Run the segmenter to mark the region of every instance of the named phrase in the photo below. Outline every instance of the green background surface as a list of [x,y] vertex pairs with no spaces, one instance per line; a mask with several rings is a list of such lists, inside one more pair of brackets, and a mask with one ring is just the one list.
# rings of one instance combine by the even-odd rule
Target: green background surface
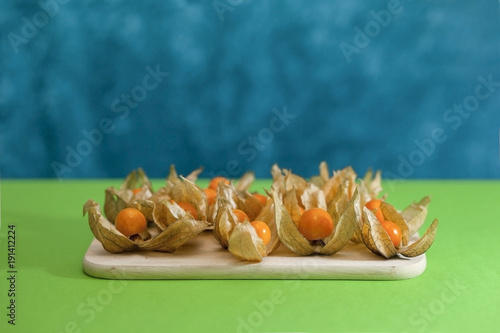
[[[122,180],[105,180],[54,181],[48,180],[4,180],[1,184],[1,205],[0,262],[1,272],[0,287],[1,331],[40,332],[229,332],[500,332],[500,261],[498,236],[500,229],[500,181],[407,181],[384,183],[384,192],[389,194],[388,201],[400,209],[426,195],[432,196],[426,228],[435,216],[441,220],[435,242],[427,254],[427,270],[420,276],[409,280],[391,281],[287,280],[202,280],[126,281],[97,279],[87,276],[82,270],[82,259],[93,237],[86,218],[82,217],[82,206],[89,197],[103,204],[105,187],[118,186]],[[16,225],[16,327],[8,324],[7,226]],[[259,190],[270,185],[270,181],[261,180],[254,183],[253,190]],[[156,179],[153,183],[157,189],[164,182]]]

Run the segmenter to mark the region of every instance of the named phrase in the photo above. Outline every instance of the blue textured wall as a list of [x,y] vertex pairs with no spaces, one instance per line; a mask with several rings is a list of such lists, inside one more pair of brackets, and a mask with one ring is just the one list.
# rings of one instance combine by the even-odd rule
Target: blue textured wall
[[259,177],[268,177],[273,162],[307,176],[316,173],[318,163],[325,159],[333,169],[351,165],[362,174],[368,167],[384,170],[389,177],[416,178],[500,178],[499,133],[500,79],[500,30],[498,1],[419,1],[245,0],[93,1],[0,1],[1,42],[0,77],[0,169],[3,177],[120,177],[140,165],[153,177],[163,177],[173,162],[183,174],[203,164],[206,177],[221,173],[236,176],[247,170],[255,170]]

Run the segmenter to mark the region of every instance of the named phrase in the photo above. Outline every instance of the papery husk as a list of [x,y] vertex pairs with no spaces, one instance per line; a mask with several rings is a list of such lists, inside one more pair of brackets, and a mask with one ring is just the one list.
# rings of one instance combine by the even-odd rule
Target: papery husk
[[120,211],[128,207],[129,203],[133,196],[133,192],[130,190],[118,190],[114,187],[110,187],[105,190],[105,198],[104,211],[105,215],[110,222],[114,224],[116,217]]
[[199,175],[203,172],[204,168],[203,167],[199,167],[199,168],[194,170],[188,175],[185,178],[194,183],[195,182],[198,180]]
[[[320,242],[316,241],[310,242],[302,235],[298,229],[298,224],[291,217],[290,210],[300,221],[300,216],[296,215],[298,205],[293,199],[295,196],[294,189],[288,191],[283,199],[283,204],[277,203],[279,199],[277,193],[273,193],[273,197],[275,202],[275,217],[278,231],[278,235],[282,243],[294,252],[300,255],[309,255],[316,253],[331,255],[339,251],[348,243],[354,232],[357,225],[355,209],[359,197],[356,191],[353,196],[348,202],[344,210],[336,213],[340,217],[333,222],[336,223],[333,233],[329,236]],[[332,204],[332,209],[336,210],[335,204]]]
[[[253,220],[263,221],[268,225],[271,231],[271,239],[267,246],[263,244],[262,240],[257,235],[254,229],[248,221],[242,222],[238,222],[232,210],[234,209],[230,201],[226,197],[218,196],[216,203],[218,208],[216,216],[214,220],[214,235],[223,248],[228,248],[236,256],[242,260],[257,261],[261,261],[263,257],[268,255],[275,251],[280,245],[274,218],[274,202],[270,199]],[[242,224],[250,226],[254,233],[248,234],[248,228],[242,228]],[[253,234],[258,238],[255,238]]]
[[199,234],[206,229],[207,225],[206,223],[198,220],[196,220],[189,216],[184,216],[184,217],[176,221],[170,225],[162,232],[147,242],[140,245],[140,249],[164,252],[174,252],[185,243]]
[[112,253],[120,253],[132,248],[135,246],[136,243],[116,230],[115,226],[102,216],[99,204],[90,199],[85,204],[83,207],[83,217],[88,213],[88,220],[90,228],[96,239],[101,242],[102,245],[105,250]]
[[[296,253],[303,256],[315,253],[315,247],[298,231],[298,227],[292,219],[287,209],[283,204],[279,203],[279,198],[277,193],[273,192],[273,196],[275,204],[275,216],[279,238],[284,245]],[[296,197],[293,189],[285,195],[284,201],[293,201],[289,197],[291,193],[295,199]]]
[[132,170],[127,176],[123,183],[121,184],[120,189],[123,190],[128,189],[132,190],[136,188],[139,188],[145,185],[149,188],[152,188],[151,182],[142,168],[138,168],[137,170]]
[[[219,182],[217,189],[217,197],[222,197],[227,201],[223,201],[230,205],[231,209],[239,209],[245,212],[248,216],[251,222],[255,219],[262,209],[263,205],[260,201],[247,190],[243,190],[237,191],[235,187],[231,184],[227,184],[223,182]],[[212,218],[215,222],[215,216],[219,209],[219,202],[216,200],[212,214]]]
[[219,242],[223,248],[228,248],[228,243],[229,237],[237,222],[234,216],[231,212],[231,206],[229,201],[225,198],[219,195],[217,198],[216,204],[218,208],[216,212],[216,216],[214,219],[214,236]]
[[300,199],[303,193],[309,185],[307,181],[302,177],[292,173],[290,170],[283,170],[283,171],[285,175],[285,189],[289,189],[294,188],[296,192],[297,198],[299,199],[299,203],[302,204],[301,199]]
[[[365,207],[363,209],[363,224],[362,231],[363,243],[374,253],[382,256],[386,258],[390,258],[395,256],[398,254],[407,257],[414,257],[425,253],[431,246],[434,240],[439,220],[435,219],[422,237],[416,241],[406,246],[402,243],[401,247],[395,247],[392,242],[389,236],[383,228],[381,224],[374,214]],[[396,211],[395,210],[390,213],[392,218],[396,220],[404,220],[402,216],[395,218]],[[409,234],[407,225],[406,229],[407,235]],[[386,207],[384,214],[388,211]],[[428,204],[427,200],[423,203]],[[403,230],[403,235],[406,233]]]
[[247,172],[240,178],[235,186],[235,189],[237,193],[247,191],[249,191],[251,186],[255,180],[255,175],[253,172],[249,171],[250,172]]
[[394,256],[398,253],[389,236],[385,231],[381,224],[377,218],[371,211],[364,207],[363,210],[363,218],[362,235],[363,243],[374,253],[382,256],[386,258],[390,258]]
[[336,192],[336,194],[328,203],[326,210],[332,217],[333,221],[338,221],[340,217],[339,212],[343,212],[347,205],[349,201],[348,189],[344,185],[340,185]]
[[360,204],[364,207],[367,202],[378,197],[379,193],[383,190],[382,185],[381,171],[379,169],[374,175],[372,170],[368,169],[363,178],[359,182],[358,187],[360,194]]
[[430,198],[431,197],[427,196],[423,198],[417,203],[413,203],[404,209],[401,213],[402,216],[405,220],[408,226],[409,232],[410,237],[416,233],[421,227],[424,223],[428,212],[427,206],[428,206],[430,202]]
[[[335,197],[328,202],[327,210],[334,220],[338,220],[340,216],[338,216],[338,212],[344,210],[347,205],[349,201],[349,194],[351,186],[350,186],[349,182],[343,182],[345,183],[338,186]],[[361,195],[360,195],[358,190],[356,190],[360,199],[355,201],[354,209],[356,221],[355,229],[351,237],[351,241],[358,243],[362,243],[362,216],[360,200]]]
[[229,242],[228,250],[236,257],[241,260],[261,262],[263,257],[267,256],[267,250],[263,242],[259,237],[253,227],[249,222],[246,221],[241,223],[236,224],[229,237],[228,244]]
[[323,188],[321,187],[328,181],[330,177],[329,175],[328,164],[324,161],[322,161],[319,166],[319,175],[310,177],[310,183],[314,184],[315,185],[319,188]]
[[399,249],[400,254],[406,257],[415,257],[424,253],[430,248],[433,243],[438,225],[438,219],[434,219],[434,220],[423,236],[418,240],[409,246],[405,247]]
[[390,221],[398,225],[401,230],[402,234],[401,244],[404,246],[408,245],[410,237],[408,225],[402,215],[400,215],[394,207],[383,200],[380,205],[380,208],[385,219],[385,220]]
[[327,210],[326,198],[324,192],[319,189],[315,184],[309,183],[302,193],[301,198],[300,198],[304,209],[307,210],[311,208],[319,208]]
[[[189,212],[185,211],[175,203],[170,203],[170,201],[165,200],[161,200],[156,202],[151,200],[138,200],[133,203],[134,207],[139,210],[146,216],[151,217],[148,220],[153,222],[157,228],[160,233],[177,221],[184,218],[189,219],[194,219]],[[203,225],[205,223],[199,223]]]
[[357,175],[350,166],[340,170],[333,172],[333,176],[324,183],[321,189],[325,194],[326,202],[330,202],[336,195],[338,189],[340,185],[347,187],[348,197],[351,198],[356,188],[355,180]]
[[[282,204],[288,213],[290,218],[294,225],[298,228],[301,216],[301,212],[295,189],[294,188],[287,190],[281,201],[277,192],[272,192],[273,200],[276,204],[282,202]],[[276,216],[276,221],[279,221]]]
[[294,174],[289,170],[284,169],[280,169],[278,165],[274,164],[271,170],[273,181],[271,188],[273,192],[277,192],[281,197],[287,190],[294,189],[300,205],[302,205],[301,198],[304,191],[308,186],[308,182],[302,177]]
[[156,202],[163,201],[168,201],[172,200],[172,199],[169,194],[167,187],[162,187],[153,193],[153,195],[147,200],[150,200],[156,203]]
[[236,201],[237,208],[243,210],[249,217],[250,221],[254,221],[264,206],[258,199],[249,192],[245,190],[238,193]]
[[372,170],[368,169],[363,178],[359,180],[357,187],[360,197],[359,205],[356,206],[356,213],[358,222],[358,226],[351,240],[355,243],[359,243],[363,242],[362,230],[363,226],[363,215],[362,210],[365,206],[367,202],[378,197],[379,193],[382,191],[381,182],[381,172],[379,169],[374,175]]
[[[124,209],[131,206],[132,201],[142,199],[148,199],[153,195],[151,182],[142,168],[139,168],[130,172],[118,189],[110,187],[105,190],[105,197],[104,212],[107,219],[114,224],[117,214]],[[138,188],[142,189],[139,192],[134,194],[132,191]]]
[[132,203],[128,206],[130,207],[138,209],[145,217],[147,221],[153,221],[154,219],[154,215],[153,217],[155,205],[154,201],[150,200],[143,199],[139,199],[131,202]]
[[271,231],[271,238],[270,242],[266,246],[267,254],[269,255],[273,253],[274,251],[278,249],[281,244],[278,235],[276,222],[275,217],[275,202],[271,197],[271,200],[267,200],[266,204],[261,210],[259,214],[254,220],[265,222],[269,227]]
[[[166,181],[167,182],[166,186],[162,190],[163,193],[176,202],[187,202],[194,206],[197,212],[197,219],[203,221],[207,221],[208,205],[208,200],[202,189],[191,180],[182,176],[178,176],[174,166],[172,165]],[[196,174],[201,171],[199,170],[194,172]],[[193,175],[190,179],[194,179]]]
[[357,226],[357,222],[355,208],[359,203],[359,195],[357,191],[354,191],[352,198],[348,202],[344,209],[337,211],[335,215],[341,217],[337,220],[334,233],[324,240],[325,246],[318,252],[322,254],[331,255],[341,250],[350,240]]
[[[114,253],[119,253],[137,248],[145,250],[149,250],[165,252],[173,252],[191,238],[197,235],[208,227],[206,222],[193,219],[190,215],[181,210],[184,214],[181,218],[170,224],[154,237],[147,231],[129,238],[120,233],[115,226],[102,216],[99,204],[90,199],[85,204],[83,208],[83,214],[89,214],[88,219],[91,230],[98,241],[100,241],[106,251]],[[153,211],[158,205],[162,206],[161,202],[156,204],[151,201],[144,200],[136,203],[136,207],[143,212],[150,209],[153,204]],[[162,202],[168,210],[169,202]],[[156,224],[158,222],[153,219]],[[156,214],[152,213],[153,217]]]
[[283,183],[284,181],[284,175],[282,171],[279,167],[278,164],[274,164],[271,169],[271,173],[272,177],[274,183]]

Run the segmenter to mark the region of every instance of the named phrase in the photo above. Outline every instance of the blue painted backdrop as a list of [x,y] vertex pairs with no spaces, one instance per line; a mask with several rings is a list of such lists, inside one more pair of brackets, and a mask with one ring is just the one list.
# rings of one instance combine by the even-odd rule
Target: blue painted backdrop
[[132,169],[141,166],[153,177],[163,177],[173,162],[183,174],[201,165],[205,167],[205,177],[221,174],[236,176],[247,170],[254,170],[259,177],[269,177],[269,169],[274,162],[306,176],[315,175],[319,161],[326,160],[332,169],[352,165],[360,174],[370,167],[383,170],[389,178],[498,178],[500,174],[499,139],[500,71],[500,30],[498,1],[402,1],[262,0],[77,1],[62,0],[22,1],[0,1],[1,40],[0,79],[0,169],[2,177],[122,177]]

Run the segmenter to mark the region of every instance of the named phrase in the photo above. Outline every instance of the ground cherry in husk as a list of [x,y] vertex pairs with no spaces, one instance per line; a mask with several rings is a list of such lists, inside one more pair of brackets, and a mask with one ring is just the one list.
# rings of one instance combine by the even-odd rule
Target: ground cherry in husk
[[267,196],[263,195],[259,193],[253,193],[253,196],[257,199],[263,204],[261,205],[266,205],[267,201]]
[[369,210],[374,212],[375,215],[380,222],[383,222],[385,219],[381,210],[380,207],[382,200],[378,199],[373,199],[369,201],[364,205],[369,209]]
[[249,221],[250,220],[247,214],[243,211],[239,209],[233,209],[233,212],[237,219],[237,222],[244,222],[245,220]]
[[209,205],[215,204],[214,203],[216,199],[217,194],[216,190],[215,190],[211,188],[207,188],[203,190],[207,198],[208,202]]
[[208,187],[214,190],[217,190],[218,185],[221,181],[227,184],[231,183],[229,181],[229,180],[224,177],[220,176],[212,179],[209,183]]
[[118,231],[124,235],[128,237],[139,233],[144,231],[147,226],[147,222],[145,216],[138,210],[134,208],[125,208],[118,213],[115,220],[115,226]]
[[399,247],[402,237],[402,233],[401,229],[398,225],[391,221],[384,221],[380,223],[384,229],[389,236],[392,242],[395,247]]
[[185,211],[191,214],[194,219],[196,219],[198,218],[196,208],[191,204],[187,202],[177,202],[177,205],[183,209]]
[[299,222],[298,229],[305,238],[310,241],[319,240],[328,237],[333,231],[334,227],[334,223],[332,218],[325,209],[317,208],[312,208],[307,210],[302,214]]

